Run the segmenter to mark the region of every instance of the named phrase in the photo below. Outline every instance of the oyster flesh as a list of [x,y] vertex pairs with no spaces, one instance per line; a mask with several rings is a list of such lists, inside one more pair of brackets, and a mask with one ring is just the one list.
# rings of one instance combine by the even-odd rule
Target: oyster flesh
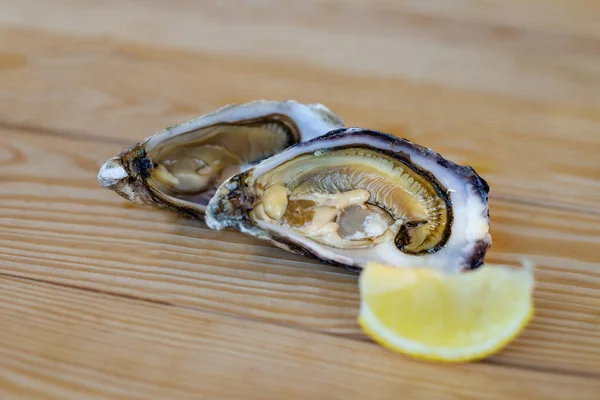
[[218,186],[227,178],[248,168],[296,143],[316,137],[343,125],[342,120],[321,104],[303,104],[291,100],[282,102],[260,100],[240,105],[230,105],[176,126],[162,130],[105,162],[98,172],[98,181],[102,186],[113,190],[123,197],[135,203],[152,205],[200,217],[204,215],[206,206]]
[[221,185],[207,207],[206,222],[211,229],[234,229],[269,241],[277,246],[296,253],[314,257],[324,262],[356,268],[364,267],[367,261],[377,261],[396,266],[428,266],[454,272],[458,272],[480,266],[492,240],[489,232],[488,185],[471,167],[457,165],[430,149],[378,131],[356,128],[342,128],[303,143],[299,143],[245,171],[229,178]]

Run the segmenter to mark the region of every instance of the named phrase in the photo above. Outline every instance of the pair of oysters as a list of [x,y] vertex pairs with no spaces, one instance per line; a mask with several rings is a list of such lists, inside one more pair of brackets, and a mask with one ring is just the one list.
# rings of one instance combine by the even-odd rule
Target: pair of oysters
[[349,268],[363,268],[370,260],[401,267],[432,267],[451,272],[459,272],[480,266],[491,243],[489,231],[488,185],[471,167],[458,165],[430,149],[400,138],[376,130],[344,127],[343,120],[323,105],[259,100],[240,105],[230,105],[176,126],[160,131],[105,162],[98,173],[99,183],[132,202],[168,209],[204,219],[211,229],[233,229],[266,240],[283,249]]

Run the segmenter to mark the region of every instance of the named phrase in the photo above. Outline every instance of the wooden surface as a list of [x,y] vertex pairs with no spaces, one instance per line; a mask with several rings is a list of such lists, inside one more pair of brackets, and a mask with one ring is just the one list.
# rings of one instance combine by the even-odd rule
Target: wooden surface
[[[592,1],[384,1],[231,1],[209,2],[138,0],[75,1],[71,0],[11,0],[0,3],[0,399],[297,399],[501,399],[600,399],[600,4]],[[213,232],[201,221],[181,220],[166,212],[133,206],[96,183],[96,172],[104,160],[156,131],[232,102],[244,102],[260,98],[324,103],[351,125],[383,130],[436,149],[457,162],[472,165],[490,184],[493,245],[488,256],[489,262],[519,263],[524,256],[537,264],[536,315],[527,330],[501,353],[483,362],[457,366],[423,363],[384,350],[366,338],[356,324],[358,295],[356,274],[283,252],[263,242],[232,232]]]

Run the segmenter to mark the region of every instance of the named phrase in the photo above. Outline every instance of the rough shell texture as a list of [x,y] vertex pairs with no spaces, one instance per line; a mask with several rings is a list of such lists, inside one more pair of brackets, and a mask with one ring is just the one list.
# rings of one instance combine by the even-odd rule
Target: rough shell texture
[[[149,184],[149,178],[155,165],[150,155],[152,150],[161,144],[199,130],[221,124],[238,124],[268,116],[276,115],[285,117],[295,125],[298,135],[290,144],[311,139],[343,125],[343,121],[322,104],[304,104],[291,100],[281,102],[277,101],[259,100],[240,105],[234,104],[223,107],[213,112],[196,118],[189,121],[163,130],[149,137],[143,141],[123,151],[116,157],[111,158],[104,163],[98,172],[98,180],[101,186],[112,190],[131,202],[158,207],[198,217],[203,217],[206,205],[180,199],[169,195]],[[205,191],[203,201],[207,202],[214,193],[214,189]],[[251,162],[240,166],[242,171],[261,160],[251,160]]]
[[[214,229],[235,229],[268,241],[285,250],[319,259],[324,262],[355,268],[362,268],[370,258],[397,266],[431,266],[450,271],[460,271],[480,266],[487,250],[491,244],[491,237],[489,233],[488,185],[471,167],[458,165],[430,149],[378,131],[356,128],[337,129],[315,139],[295,145],[247,170],[228,179],[220,187],[208,206],[206,219],[208,226]],[[441,196],[445,196],[452,208],[450,237],[444,247],[429,254],[406,256],[388,246],[381,246],[370,253],[343,251],[323,245],[283,227],[259,222],[252,218],[251,213],[258,200],[254,184],[260,176],[301,155],[312,154],[317,155],[325,149],[357,146],[369,148],[393,157],[438,181],[444,190]]]

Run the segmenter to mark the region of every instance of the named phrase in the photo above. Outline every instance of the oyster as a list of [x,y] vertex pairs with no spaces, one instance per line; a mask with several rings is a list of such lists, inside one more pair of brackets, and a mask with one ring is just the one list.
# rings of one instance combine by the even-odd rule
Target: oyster
[[113,190],[123,197],[135,203],[152,205],[203,217],[208,202],[219,185],[227,178],[242,171],[298,142],[316,137],[343,125],[342,120],[321,104],[302,104],[292,100],[283,102],[259,100],[240,105],[229,105],[211,113],[159,132],[105,162],[98,172],[98,181],[102,186]]
[[361,269],[370,260],[397,266],[428,266],[455,272],[480,266],[492,240],[489,232],[488,185],[471,167],[457,165],[430,149],[381,132],[357,128],[344,128],[293,146],[247,170],[231,177],[222,184],[207,207],[206,221],[211,229],[234,229],[266,240],[286,250],[313,257],[325,262]]

